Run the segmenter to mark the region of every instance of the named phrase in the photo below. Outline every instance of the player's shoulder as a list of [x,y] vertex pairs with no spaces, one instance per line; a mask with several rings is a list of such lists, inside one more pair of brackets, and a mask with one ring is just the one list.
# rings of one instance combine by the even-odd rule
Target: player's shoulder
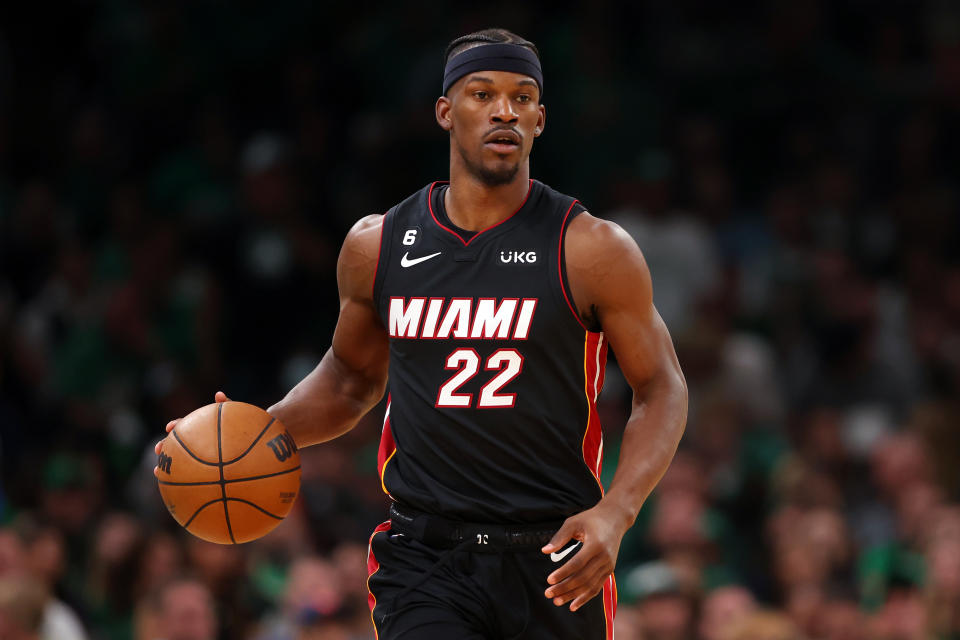
[[426,208],[430,191],[438,182],[432,182],[411,194],[382,214],[373,214],[365,216],[356,221],[347,234],[342,245],[338,262],[338,277],[342,288],[357,284],[360,290],[366,289],[368,283],[372,283],[376,274],[382,244],[385,240],[385,234],[396,217],[419,206]]
[[598,253],[608,253],[619,254],[623,252],[640,253],[640,249],[633,238],[617,223],[593,215],[588,211],[584,210],[571,221],[567,229],[566,240],[567,252],[573,244],[577,248],[585,248]]
[[631,271],[648,279],[649,271],[641,251],[634,239],[619,225],[613,222],[593,215],[584,210],[569,223],[565,239],[565,253],[567,270],[593,276],[620,271]]
[[563,204],[559,210],[563,216],[561,227],[564,238],[564,251],[567,270],[588,271],[603,271],[614,270],[626,266],[637,266],[642,271],[647,272],[647,266],[637,243],[622,227],[614,222],[592,215],[578,198],[563,193],[541,182],[534,181],[541,189],[546,198]]
[[383,214],[373,214],[365,216],[356,221],[348,233],[344,242],[343,248],[351,253],[358,252],[375,259],[379,253],[382,235],[386,227],[393,218],[413,208],[428,206],[427,201],[430,191],[440,182],[431,182],[406,197]]
[[342,295],[350,295],[371,290],[379,256],[381,235],[385,214],[372,214],[359,219],[348,232],[341,249],[337,265],[337,276]]
[[358,252],[366,254],[372,252],[375,257],[378,252],[381,232],[385,214],[370,214],[359,219],[348,232],[342,248],[351,252]]

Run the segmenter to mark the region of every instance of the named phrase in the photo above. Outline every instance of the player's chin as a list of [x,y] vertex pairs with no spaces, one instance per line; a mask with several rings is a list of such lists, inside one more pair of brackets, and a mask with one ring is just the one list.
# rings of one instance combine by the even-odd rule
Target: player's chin
[[480,177],[487,186],[496,187],[511,183],[517,175],[517,170],[516,165],[511,165],[507,167],[499,168],[491,167],[484,171]]
[[496,156],[485,159],[481,166],[483,173],[492,176],[497,176],[509,182],[516,174],[520,167],[520,160],[518,156]]

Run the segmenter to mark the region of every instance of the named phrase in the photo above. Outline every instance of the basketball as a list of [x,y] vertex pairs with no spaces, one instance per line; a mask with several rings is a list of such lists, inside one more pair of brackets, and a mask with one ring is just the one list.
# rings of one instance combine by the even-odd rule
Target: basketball
[[228,401],[205,406],[182,418],[162,442],[157,464],[159,489],[167,509],[178,523],[200,539],[222,544],[234,544],[248,542],[261,537],[276,527],[289,512],[299,491],[301,471],[299,454],[293,439],[282,424],[259,407],[240,402]]

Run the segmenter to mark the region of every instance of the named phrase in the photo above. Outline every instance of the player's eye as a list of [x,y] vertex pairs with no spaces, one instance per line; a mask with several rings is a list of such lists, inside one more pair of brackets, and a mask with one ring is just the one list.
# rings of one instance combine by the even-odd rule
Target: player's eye
[[488,92],[480,90],[474,92],[474,96],[478,99],[481,100],[485,100],[488,96]]
[[521,103],[525,104],[530,102],[531,98],[528,94],[522,94],[518,96],[517,100]]

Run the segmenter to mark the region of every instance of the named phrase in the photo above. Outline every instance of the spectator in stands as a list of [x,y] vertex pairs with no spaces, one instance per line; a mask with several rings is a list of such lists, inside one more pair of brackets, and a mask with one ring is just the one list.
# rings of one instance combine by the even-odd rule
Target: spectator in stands
[[218,627],[217,616],[209,589],[197,579],[182,575],[169,581],[140,603],[136,640],[215,640],[218,636]]
[[28,578],[13,578],[8,576],[0,579],[0,638],[7,640],[42,640],[41,631],[47,594],[37,582]]
[[743,618],[755,612],[758,607],[755,599],[751,593],[743,587],[735,585],[716,588],[706,594],[701,605],[699,627],[699,640],[721,640],[724,636],[728,627],[739,622]]
[[[45,534],[39,529],[24,528],[24,533],[19,533],[12,528],[0,528],[0,579],[26,585],[23,593],[8,596],[17,599],[23,597],[23,606],[28,609],[33,606],[34,598],[41,597],[40,625],[37,629],[38,640],[86,640],[87,635],[77,614],[66,604],[54,596],[59,569],[55,558],[61,552],[56,550],[57,535],[49,532]],[[52,545],[53,549],[42,551],[37,547],[48,547]],[[1,633],[0,638],[6,638]]]

